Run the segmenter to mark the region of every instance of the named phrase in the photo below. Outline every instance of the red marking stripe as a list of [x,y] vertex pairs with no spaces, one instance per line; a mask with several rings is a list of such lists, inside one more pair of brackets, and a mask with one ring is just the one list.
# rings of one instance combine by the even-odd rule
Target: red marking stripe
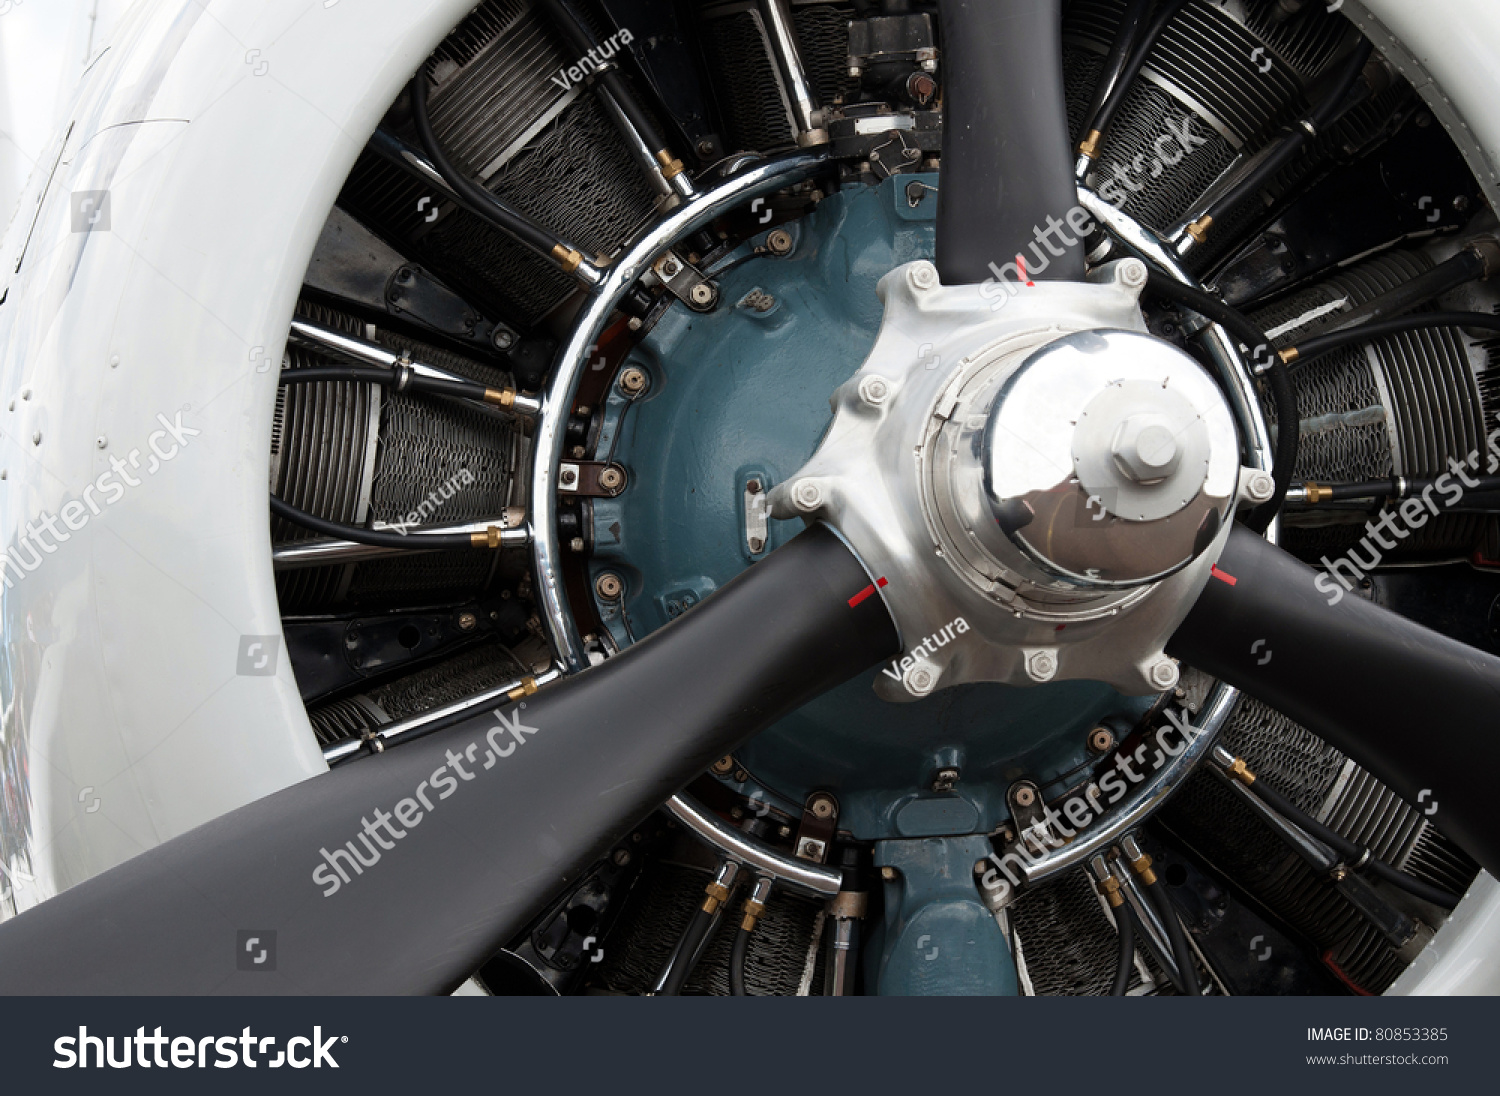
[[848,603],[851,608],[856,607],[875,593],[877,586],[882,588],[888,585],[887,579],[881,576],[876,583],[869,585],[853,597],[848,599]]
[[1231,586],[1237,585],[1237,578],[1218,568],[1216,564],[1211,567],[1211,575]]
[[1025,260],[1023,255],[1017,254],[1017,265],[1021,276],[1025,283],[1029,287],[1034,287],[1035,283],[1030,278],[1027,272]]

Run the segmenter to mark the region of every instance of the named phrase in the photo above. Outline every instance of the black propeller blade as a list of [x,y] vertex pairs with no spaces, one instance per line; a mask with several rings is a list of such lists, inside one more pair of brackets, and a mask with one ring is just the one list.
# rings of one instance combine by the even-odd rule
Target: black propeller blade
[[1500,874],[1500,822],[1494,782],[1500,770],[1500,659],[1448,638],[1371,603],[1243,528],[1236,527],[1207,587],[1168,646],[1168,653],[1237,687],[1291,717],[1338,748],[1424,812],[1493,874]]
[[[668,626],[605,663],[514,704],[299,784],[205,824],[0,925],[0,990],[13,994],[442,993],[455,987],[617,839],[721,755],[823,691],[899,651],[896,629],[862,565],[832,532],[815,526]],[[275,971],[253,964],[274,934]]]
[[[991,265],[1003,270],[1023,256],[1021,279],[1082,281],[1085,273],[1082,243],[1069,246],[1049,229],[1077,205],[1061,63],[1061,0],[943,0],[940,6],[944,81],[944,146],[938,199],[937,266],[944,285],[981,284],[993,276]],[[1049,243],[1035,243],[1038,232],[1050,235]]]

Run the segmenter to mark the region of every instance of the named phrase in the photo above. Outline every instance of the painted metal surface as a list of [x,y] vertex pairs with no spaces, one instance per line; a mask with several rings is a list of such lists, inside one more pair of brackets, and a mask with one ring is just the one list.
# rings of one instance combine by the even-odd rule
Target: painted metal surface
[[866,952],[866,982],[880,995],[1013,996],[1019,993],[1014,955],[995,917],[979,900],[974,875],[975,864],[989,855],[991,847],[986,837],[973,836],[905,841],[883,841],[876,845],[875,866],[894,869],[893,877],[883,882],[885,919]]
[[[0,250],[0,546],[24,562],[4,567],[0,843],[0,916],[7,916],[214,816],[325,769],[282,647],[271,565],[266,496],[276,369],[302,276],[334,198],[378,118],[421,60],[471,6],[466,0],[380,0],[329,7],[307,0],[240,0],[213,6],[180,0],[136,5],[90,73],[45,171],[37,172]],[[177,440],[163,434],[162,419],[181,424]]]
[[[830,423],[829,395],[861,366],[884,316],[874,286],[894,266],[931,255],[936,198],[929,189],[914,207],[905,188],[914,180],[935,188],[935,174],[847,188],[825,199],[812,215],[790,227],[795,245],[786,258],[756,257],[733,268],[721,281],[723,308],[707,315],[672,309],[631,358],[652,380],[647,394],[632,404],[616,388],[607,406],[604,445],[628,471],[630,486],[618,498],[595,501],[595,572],[613,571],[626,579],[625,602],[601,604],[616,643],[623,646],[657,628],[753,564],[744,532],[744,489],[752,477],[769,490],[804,463]],[[1087,732],[1106,718],[1128,726],[1145,706],[1095,682],[1067,682],[1035,688],[965,685],[910,704],[892,705],[874,694],[879,669],[820,698],[736,752],[750,776],[738,789],[800,814],[802,800],[814,789],[834,791],[841,803],[840,827],[866,839],[989,832],[1009,818],[1003,792],[1018,772],[1044,783],[1084,762]],[[951,795],[928,792],[939,768],[958,767],[962,777]],[[770,521],[770,549],[801,531],[802,521]]]

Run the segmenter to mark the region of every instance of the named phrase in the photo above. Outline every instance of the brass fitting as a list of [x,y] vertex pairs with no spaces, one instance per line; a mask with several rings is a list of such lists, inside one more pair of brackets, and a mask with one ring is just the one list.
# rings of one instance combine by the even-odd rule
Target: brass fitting
[[1078,147],[1078,155],[1092,161],[1096,159],[1103,134],[1100,130],[1094,129],[1081,141]]
[[1332,488],[1309,482],[1304,485],[1305,499],[1307,503],[1315,504],[1332,499]]
[[1152,859],[1149,854],[1142,852],[1138,858],[1129,861],[1130,866],[1145,885],[1150,886],[1156,882],[1157,877],[1152,869]]
[[664,179],[671,179],[683,172],[684,166],[681,160],[673,156],[670,151],[664,149],[656,152],[655,156],[661,168],[661,173]]
[[1236,757],[1228,769],[1229,774],[1240,781],[1248,787],[1254,783],[1256,776],[1248,767],[1243,759]]
[[1300,351],[1294,346],[1283,349],[1278,355],[1285,364],[1291,364],[1300,358]]
[[574,273],[581,264],[583,256],[576,250],[558,244],[553,247],[551,255],[557,261],[565,273]]
[[765,903],[757,900],[752,896],[746,900],[743,909],[744,914],[741,925],[742,929],[747,932],[753,931],[760,917],[765,913]]
[[484,395],[484,402],[508,409],[514,407],[516,396],[516,390],[512,388],[499,389],[487,388]]
[[502,545],[502,527],[491,525],[483,532],[471,533],[471,543],[473,547],[483,549],[499,549]]
[[1112,908],[1118,908],[1123,905],[1125,900],[1122,894],[1119,881],[1111,875],[1096,882],[1096,888]]
[[707,895],[702,906],[704,912],[712,914],[727,900],[730,894],[730,889],[716,880],[707,885],[706,890]]
[[1207,234],[1214,222],[1214,218],[1209,215],[1205,215],[1187,227],[1187,232],[1197,243],[1202,244],[1206,243]]
[[834,918],[861,919],[866,916],[868,909],[868,893],[863,891],[841,891],[829,901],[828,911]]
[[516,701],[536,693],[538,688],[535,678],[531,676],[527,676],[522,679],[521,684],[507,693],[508,700]]

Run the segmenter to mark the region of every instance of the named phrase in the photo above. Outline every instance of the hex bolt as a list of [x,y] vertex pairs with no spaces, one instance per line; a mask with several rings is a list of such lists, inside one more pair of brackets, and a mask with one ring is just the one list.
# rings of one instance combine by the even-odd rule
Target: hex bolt
[[1264,471],[1257,471],[1247,478],[1246,491],[1251,500],[1258,503],[1268,501],[1274,493],[1275,485],[1273,477]]
[[496,327],[493,332],[491,340],[493,345],[499,350],[504,351],[511,349],[515,345],[516,337],[514,333],[501,327]]
[[648,386],[648,378],[646,372],[639,367],[631,366],[622,371],[618,382],[621,392],[629,397],[635,397],[644,392]]
[[604,572],[595,581],[595,591],[602,600],[611,602],[617,600],[623,592],[623,583],[619,576],[611,572]]
[[464,631],[471,631],[475,629],[478,623],[477,616],[471,612],[462,612],[458,618],[458,627]]
[[930,665],[918,664],[909,668],[903,677],[903,683],[908,691],[915,696],[924,696],[932,692],[937,683],[938,673]]
[[601,488],[613,492],[620,490],[625,485],[625,473],[616,466],[611,465],[606,467],[599,472],[598,481]]
[[585,549],[585,543],[582,537],[574,537],[570,542],[570,550],[575,553],[582,553]]
[[891,387],[886,379],[877,375],[868,375],[861,380],[858,387],[859,395],[864,402],[873,406],[878,406],[884,403],[890,395]]
[[1150,671],[1150,678],[1153,684],[1163,690],[1172,689],[1177,685],[1179,678],[1179,671],[1176,661],[1170,658],[1163,657],[1153,664]]
[[700,157],[708,157],[712,155],[714,151],[714,145],[712,141],[705,139],[697,143],[696,149]]
[[1035,651],[1028,656],[1026,662],[1026,670],[1029,677],[1038,682],[1050,681],[1057,671],[1057,661],[1055,655],[1049,651]]
[[1088,737],[1088,748],[1096,754],[1104,754],[1114,747],[1115,738],[1112,732],[1107,728],[1100,726],[1091,731]]
[[1121,261],[1116,270],[1116,277],[1119,284],[1129,289],[1138,289],[1146,284],[1148,277],[1147,267],[1141,260],[1131,258]]
[[806,806],[815,818],[827,820],[836,814],[837,808],[836,801],[826,793],[817,793],[810,797]]
[[707,283],[700,283],[693,286],[689,292],[690,302],[697,307],[706,308],[714,302],[716,294],[712,286]]
[[766,247],[772,255],[780,257],[789,254],[793,247],[793,238],[787,230],[778,228],[768,234],[766,240]]
[[911,265],[908,270],[908,278],[911,286],[918,291],[923,291],[933,289],[939,286],[939,277],[935,267],[931,262],[920,261]]
[[888,882],[893,882],[897,879],[898,873],[894,867],[888,866],[884,866],[880,870],[882,880]]
[[576,470],[570,468],[561,470],[559,479],[562,484],[569,487],[577,481],[577,474]]
[[678,273],[680,268],[676,262],[671,259],[667,259],[662,263],[661,272],[663,276],[669,278],[674,276]]
[[815,480],[805,479],[798,482],[793,491],[793,502],[798,509],[804,512],[813,512],[823,505],[823,495],[821,487]]

